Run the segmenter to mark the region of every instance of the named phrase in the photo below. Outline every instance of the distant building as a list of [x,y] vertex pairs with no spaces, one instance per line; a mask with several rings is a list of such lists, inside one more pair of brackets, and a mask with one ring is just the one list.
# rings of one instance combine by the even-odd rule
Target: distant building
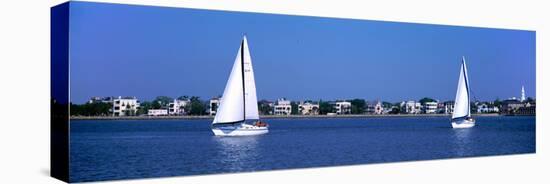
[[185,108],[189,103],[190,105],[190,100],[188,99],[182,100],[174,99],[174,101],[169,103],[168,106],[168,111],[169,115],[182,115],[186,114],[186,110]]
[[527,102],[524,107],[520,107],[515,113],[515,115],[536,115],[536,102],[534,101],[532,102]]
[[282,99],[278,99],[277,104],[274,105],[274,114],[277,115],[290,115],[292,112],[291,102],[290,101],[285,99],[286,98],[280,98]]
[[518,100],[514,99],[508,99],[510,100],[505,100],[503,101],[501,106],[500,113],[506,115],[536,115],[536,102],[530,102],[524,103]]
[[100,103],[98,102],[105,103],[113,103],[113,97],[91,97],[89,101],[87,102],[90,103]]
[[438,104],[438,108],[440,113],[448,114],[452,114],[454,109],[454,101],[448,101]]
[[319,114],[319,104],[315,104],[308,102],[301,102],[298,106],[299,113],[303,115],[315,115]]
[[381,102],[379,101],[374,101],[372,102],[367,102],[367,113],[372,114],[382,114],[384,113],[384,109]]
[[140,104],[137,98],[135,97],[125,97],[123,98],[119,96],[118,98],[114,99],[113,100],[113,116],[132,116],[136,114]]
[[274,113],[274,103],[270,101],[265,100],[261,100],[259,101],[258,102],[258,106],[260,115],[273,115]]
[[351,114],[351,102],[342,101],[338,101],[333,104],[334,109],[336,110],[335,113],[339,115],[344,114]]
[[212,116],[216,115],[217,110],[220,104],[220,99],[219,97],[215,97],[215,98],[210,99],[209,104],[209,114]]
[[438,112],[438,103],[436,102],[425,102],[422,108],[423,108],[423,112],[427,114],[433,114]]
[[497,113],[499,112],[499,108],[492,103],[480,103],[478,104],[477,105],[477,113]]
[[421,104],[419,102],[413,101],[403,101],[401,104],[402,112],[404,112],[408,114],[416,114],[421,113]]
[[149,115],[147,116],[167,116],[168,114],[168,110],[166,109],[149,109],[147,114]]

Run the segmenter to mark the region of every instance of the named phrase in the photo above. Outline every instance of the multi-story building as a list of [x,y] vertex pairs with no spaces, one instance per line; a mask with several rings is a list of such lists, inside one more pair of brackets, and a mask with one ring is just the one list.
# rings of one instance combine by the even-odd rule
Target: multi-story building
[[190,104],[190,100],[188,99],[178,100],[180,99],[174,99],[174,101],[169,103],[168,106],[168,114],[171,115],[185,115],[186,113],[186,109],[185,109],[188,104]]
[[277,115],[290,115],[292,112],[291,102],[290,101],[285,99],[286,98],[280,98],[282,99],[278,99],[277,104],[274,105],[274,114]]
[[403,101],[401,104],[401,108],[403,109],[400,111],[408,114],[417,114],[421,112],[421,104],[419,102],[413,101]]
[[212,116],[216,115],[217,110],[220,104],[220,99],[219,97],[215,97],[215,98],[210,99],[209,104],[209,114]]
[[140,104],[137,98],[135,97],[125,97],[123,98],[119,96],[118,98],[114,99],[113,100],[113,108],[112,113],[113,111],[113,116],[131,116],[136,115],[137,111],[140,106]]
[[445,101],[447,102],[439,103],[438,105],[438,109],[439,113],[450,114],[452,114],[454,109],[454,101]]
[[168,110],[166,109],[149,109],[147,114],[149,115],[147,116],[164,116],[168,115]]
[[338,101],[334,103],[333,106],[335,110],[335,113],[339,115],[344,114],[351,114],[351,102],[342,101]]
[[374,102],[367,102],[367,113],[372,114],[382,114],[384,113],[384,109],[381,102],[380,101],[376,101]]
[[299,113],[303,115],[315,115],[319,114],[319,104],[315,104],[308,102],[301,102],[298,106]]
[[423,111],[424,113],[429,114],[437,113],[438,109],[438,103],[436,102],[425,102],[423,106]]

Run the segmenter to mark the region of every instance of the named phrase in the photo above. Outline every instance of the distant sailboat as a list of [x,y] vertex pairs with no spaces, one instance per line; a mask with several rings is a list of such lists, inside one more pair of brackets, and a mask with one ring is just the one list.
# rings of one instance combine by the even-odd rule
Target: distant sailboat
[[[246,36],[244,36],[228,80],[215,117],[212,123],[212,131],[217,136],[237,136],[256,135],[268,133],[268,124],[259,121],[259,116],[257,102],[255,82],[251,58],[248,47]],[[255,121],[252,125],[246,122],[251,120]]]
[[470,90],[468,77],[466,64],[463,56],[462,62],[456,95],[452,117],[451,122],[453,128],[469,128],[475,126],[475,120],[471,117],[470,100]]

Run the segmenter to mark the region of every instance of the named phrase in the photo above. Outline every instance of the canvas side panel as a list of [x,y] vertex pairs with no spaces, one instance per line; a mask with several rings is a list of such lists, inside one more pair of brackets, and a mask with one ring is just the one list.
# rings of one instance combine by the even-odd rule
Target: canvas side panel
[[50,43],[51,55],[51,98],[50,145],[50,162],[51,176],[60,180],[67,182],[69,181],[69,107],[70,103],[69,96],[69,10],[70,4],[67,2],[51,8],[51,28],[50,33],[51,39]]

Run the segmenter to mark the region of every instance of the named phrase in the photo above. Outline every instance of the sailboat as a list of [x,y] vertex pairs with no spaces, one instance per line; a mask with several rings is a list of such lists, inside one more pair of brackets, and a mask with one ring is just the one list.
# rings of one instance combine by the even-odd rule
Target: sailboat
[[466,64],[464,55],[462,59],[462,64],[459,77],[457,90],[451,122],[453,128],[470,128],[475,126],[475,120],[471,117],[470,100],[470,92],[469,83]]
[[258,135],[268,133],[268,127],[267,123],[259,121],[259,117],[253,67],[246,37],[244,35],[242,41],[223,94],[215,117],[212,123],[212,131],[217,136],[237,136]]

